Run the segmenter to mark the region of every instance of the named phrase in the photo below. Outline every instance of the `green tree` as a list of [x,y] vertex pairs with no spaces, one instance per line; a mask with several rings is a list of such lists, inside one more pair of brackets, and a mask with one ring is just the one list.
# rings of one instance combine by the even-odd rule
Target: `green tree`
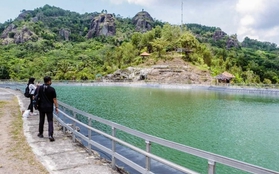
[[162,53],[163,55],[166,51],[166,47],[168,43],[167,41],[162,38],[157,38],[159,39],[155,39],[152,43],[151,41],[151,44],[154,49],[154,52],[155,50],[158,54],[158,58],[161,58],[162,57]]

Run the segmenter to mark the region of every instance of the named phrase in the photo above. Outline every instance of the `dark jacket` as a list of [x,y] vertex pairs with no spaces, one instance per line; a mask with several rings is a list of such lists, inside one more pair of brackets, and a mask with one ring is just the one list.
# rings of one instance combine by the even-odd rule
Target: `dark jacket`
[[36,93],[34,94],[38,93],[38,97],[40,98],[40,105],[39,110],[43,112],[53,112],[53,99],[56,98],[56,92],[54,88],[49,85],[44,84],[39,87],[39,91],[36,90]]

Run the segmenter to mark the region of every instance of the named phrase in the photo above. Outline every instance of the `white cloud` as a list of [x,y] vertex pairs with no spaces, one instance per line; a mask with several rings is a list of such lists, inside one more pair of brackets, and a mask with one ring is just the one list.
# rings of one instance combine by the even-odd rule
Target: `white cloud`
[[110,0],[111,3],[114,4],[118,5],[123,3],[125,1],[123,0]]
[[157,1],[155,0],[110,0],[111,3],[117,4],[121,4],[126,2],[126,3],[138,5],[145,6],[149,6],[147,5],[153,4]]
[[147,6],[150,4],[152,4],[157,0],[126,0],[129,2],[127,3],[133,4]]
[[249,26],[254,24],[255,22],[255,18],[254,20],[253,16],[249,15],[245,15],[240,21],[241,26]]
[[[254,38],[262,41],[266,41],[274,43],[277,43],[278,46],[278,42],[279,36],[278,37],[279,30],[279,26],[275,26],[277,27],[273,27],[269,29],[255,30],[255,31],[257,35],[258,36]],[[253,38],[252,36],[251,38]]]
[[241,13],[243,14],[247,14],[248,12],[248,14],[253,13],[257,11],[260,11],[264,4],[263,5],[264,1],[265,0],[255,0],[251,1],[245,0],[238,0],[237,4],[236,5],[236,10]]
[[272,37],[276,37],[277,36],[278,37],[279,30],[279,26],[278,26],[271,28],[271,29],[266,32],[265,31],[265,36],[267,39]]
[[267,41],[278,43],[279,37],[279,18],[278,20],[279,12],[279,0],[268,0],[270,1],[262,0],[255,0],[251,1],[245,0],[238,0],[237,5],[236,3],[235,9],[239,17],[238,21],[239,21],[237,32],[240,39],[242,39],[247,36],[251,38],[263,41]]

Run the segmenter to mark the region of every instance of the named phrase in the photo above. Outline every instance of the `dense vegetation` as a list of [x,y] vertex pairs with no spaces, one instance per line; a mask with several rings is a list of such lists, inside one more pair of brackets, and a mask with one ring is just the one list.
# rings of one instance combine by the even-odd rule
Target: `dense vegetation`
[[[209,70],[214,76],[225,71],[227,71],[235,75],[234,83],[265,83],[267,84],[279,82],[279,50],[276,44],[267,42],[262,42],[248,38],[241,43],[237,42],[237,35],[228,36],[217,27],[209,27],[196,24],[187,24],[182,27],[172,25],[156,20],[153,24],[153,29],[144,33],[136,32],[131,18],[124,18],[119,15],[113,14],[116,21],[116,35],[111,37],[99,36],[87,40],[86,35],[90,27],[92,18],[99,15],[100,13],[91,13],[80,14],[64,10],[60,8],[45,5],[44,7],[29,11],[22,10],[23,14],[28,14],[23,17],[24,20],[8,20],[4,24],[0,24],[0,34],[11,24],[13,24],[20,28],[26,27],[35,33],[30,41],[19,44],[2,44],[4,39],[0,39],[0,79],[11,79],[15,80],[26,79],[32,76],[40,79],[47,74],[58,80],[92,80],[113,72],[118,69],[122,69],[132,66],[141,66],[143,61],[154,62],[160,59],[166,60],[178,56],[177,49],[182,47],[183,53],[183,59],[202,69]],[[62,29],[70,31],[69,41],[65,41],[59,32]],[[142,60],[141,54],[144,50],[152,54],[148,60]],[[222,34],[222,37],[216,36],[218,32]],[[103,9],[102,14],[107,12]],[[235,44],[230,45],[231,41]],[[15,33],[8,33],[12,35]]]

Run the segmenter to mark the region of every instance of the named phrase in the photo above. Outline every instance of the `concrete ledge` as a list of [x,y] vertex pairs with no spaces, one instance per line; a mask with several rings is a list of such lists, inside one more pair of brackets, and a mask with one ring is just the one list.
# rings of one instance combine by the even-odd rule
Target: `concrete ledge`
[[[98,174],[119,174],[119,172],[111,168],[109,162],[100,159],[99,155],[91,155],[86,151],[84,147],[77,143],[72,142],[72,139],[62,132],[59,126],[55,122],[54,127],[54,136],[55,140],[54,142],[50,142],[47,136],[48,134],[48,124],[46,119],[44,127],[44,133],[45,137],[41,138],[37,137],[38,130],[39,116],[37,115],[35,116],[30,116],[27,118],[23,118],[23,124],[24,134],[26,137],[26,139],[33,151],[36,156],[49,172],[51,174],[74,174],[72,173],[85,174],[91,173]],[[29,99],[24,97],[20,91],[16,90],[8,89],[4,88],[0,88],[0,99],[5,100],[11,100],[15,96],[17,97],[21,111],[25,111],[29,103]]]

